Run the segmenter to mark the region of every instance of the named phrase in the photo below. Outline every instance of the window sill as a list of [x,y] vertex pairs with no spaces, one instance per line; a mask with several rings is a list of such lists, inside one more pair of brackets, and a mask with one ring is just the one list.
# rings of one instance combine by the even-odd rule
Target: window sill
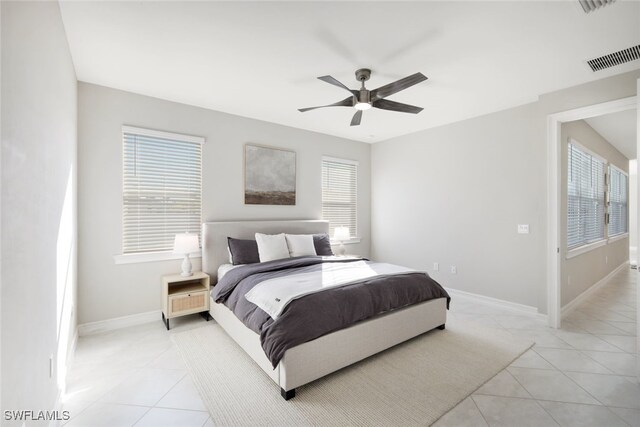
[[361,243],[361,238],[359,237],[353,237],[349,239],[351,240],[340,242],[342,241],[337,241],[332,239],[330,240],[330,244],[333,246],[337,246],[341,244],[341,243],[345,245],[356,244]]
[[[123,254],[113,256],[115,264],[129,264],[136,263],[153,262],[173,260],[180,260],[184,258],[184,256],[179,254],[175,254],[170,251],[166,251],[162,252],[149,252],[145,253]],[[190,254],[190,259],[201,258],[201,252],[197,252]]]
[[612,243],[629,237],[629,234],[627,233],[620,233],[622,234],[615,235],[611,237],[607,240],[608,243]]
[[570,259],[588,252],[598,248],[607,245],[607,239],[603,239],[598,241],[572,249],[567,251],[566,255],[566,259]]

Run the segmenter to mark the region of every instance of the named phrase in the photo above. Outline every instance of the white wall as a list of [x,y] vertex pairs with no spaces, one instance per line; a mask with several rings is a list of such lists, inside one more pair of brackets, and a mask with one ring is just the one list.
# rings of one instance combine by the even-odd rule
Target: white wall
[[560,229],[561,241],[561,306],[566,305],[629,259],[629,238],[614,241],[583,254],[570,258],[566,258],[567,248],[567,205],[568,139],[573,139],[583,146],[602,157],[620,169],[628,173],[629,169],[629,160],[583,120],[563,123],[561,127],[561,201],[560,205],[561,213]]
[[630,263],[633,265],[637,265],[638,227],[638,199],[637,190],[638,186],[637,165],[637,159],[634,159],[629,162],[629,240],[629,249]]
[[[426,270],[444,286],[532,306],[538,306],[537,284],[545,280],[544,257],[540,249],[544,244],[544,168],[545,150],[536,141],[531,117],[536,113],[535,106],[531,104],[510,110],[433,129],[375,144],[372,151],[372,206],[373,258]],[[529,224],[531,233],[527,235],[517,234],[517,224]],[[435,262],[440,263],[440,272],[434,272],[431,265]],[[457,274],[450,274],[451,265],[457,265]]]
[[[547,116],[552,113],[635,95],[639,70],[541,96],[537,102],[484,116],[423,131],[374,144],[372,150],[372,257],[380,260],[394,262],[426,270],[445,286],[535,307],[546,313],[546,195],[547,163],[546,158]],[[517,224],[530,224],[530,235],[516,234]],[[433,262],[440,262],[440,272],[432,272]],[[450,274],[450,265],[457,265],[458,274]]]
[[[1,299],[2,355],[1,360],[2,382],[2,409],[52,410],[64,381],[64,364],[70,340],[75,332],[76,254],[76,209],[77,83],[57,2],[1,2],[2,36],[2,96],[1,119],[2,161],[1,220],[2,280]],[[54,354],[54,374],[49,378],[49,354]]]
[[[349,252],[368,256],[370,241],[370,145],[306,131],[84,83],[79,83],[79,324],[161,309],[160,286],[161,275],[179,271],[180,261],[171,261],[115,265],[113,256],[121,252],[122,210],[122,149],[121,128],[123,124],[202,136],[207,139],[203,149],[203,221],[259,219],[316,219],[321,217],[321,157],[326,155],[360,161],[358,181],[358,233],[363,242],[348,248]],[[297,152],[297,206],[245,206],[243,202],[243,147],[246,142],[293,149]],[[194,264],[194,269],[200,269],[199,261]]]
[[[2,199],[1,195],[2,189],[2,183],[0,179],[0,384],[2,384],[2,260],[2,225]],[[2,56],[0,51],[0,144],[2,140],[2,87]],[[2,45],[2,7],[0,7],[0,48]],[[2,177],[2,149],[0,145],[0,177]],[[0,385],[0,409],[4,408],[2,401],[2,388]]]
[[[636,148],[636,153],[640,155],[640,76],[638,76],[636,82],[637,106],[636,110],[637,118],[637,128],[636,137],[637,141]],[[636,292],[637,294],[636,298],[637,318],[637,330],[640,330],[640,292]],[[640,199],[640,182],[637,180],[640,179],[640,175],[638,173],[636,183],[636,204]],[[637,334],[636,347],[636,353],[640,355],[640,334]],[[640,363],[637,363],[637,378],[640,383]],[[636,286],[640,288],[640,276],[636,276]],[[640,240],[640,236],[636,235],[637,239]],[[640,230],[639,226],[636,233]]]

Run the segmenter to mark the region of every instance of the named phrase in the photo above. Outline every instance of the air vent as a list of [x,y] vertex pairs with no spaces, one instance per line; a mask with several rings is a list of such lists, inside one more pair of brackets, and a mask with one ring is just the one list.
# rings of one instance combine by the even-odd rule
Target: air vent
[[583,9],[585,13],[588,13],[608,4],[615,2],[615,0],[579,0],[579,2]]
[[593,72],[605,69],[632,61],[640,59],[640,44],[620,51],[587,61]]

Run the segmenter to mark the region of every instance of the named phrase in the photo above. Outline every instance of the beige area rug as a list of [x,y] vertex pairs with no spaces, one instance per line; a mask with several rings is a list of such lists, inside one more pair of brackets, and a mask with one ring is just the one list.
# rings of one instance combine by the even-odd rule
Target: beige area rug
[[343,426],[352,425],[369,426],[376,425],[385,426],[430,425],[526,351],[534,343],[514,337],[506,332],[482,327],[450,318],[444,331],[436,330],[429,332],[297,389],[295,398],[286,402],[280,395],[280,389],[224,331],[221,327],[215,324],[174,335],[173,339],[215,424],[225,426],[286,426],[309,425]]

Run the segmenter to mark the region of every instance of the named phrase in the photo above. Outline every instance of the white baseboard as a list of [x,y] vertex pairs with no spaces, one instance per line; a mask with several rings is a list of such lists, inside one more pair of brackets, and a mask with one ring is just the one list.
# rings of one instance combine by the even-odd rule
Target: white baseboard
[[99,321],[78,325],[78,335],[82,336],[120,329],[132,326],[149,323],[161,320],[161,311],[159,310],[148,312]]
[[450,288],[445,288],[452,297],[457,296],[474,300],[480,303],[512,311],[521,314],[523,313],[546,319],[547,315],[539,313],[536,307],[526,305],[512,302],[495,298],[473,293]]
[[593,294],[602,287],[607,284],[610,279],[625,268],[629,268],[629,261],[625,261],[612,271],[579,295],[567,304],[561,308],[561,318],[564,318],[572,312]]

